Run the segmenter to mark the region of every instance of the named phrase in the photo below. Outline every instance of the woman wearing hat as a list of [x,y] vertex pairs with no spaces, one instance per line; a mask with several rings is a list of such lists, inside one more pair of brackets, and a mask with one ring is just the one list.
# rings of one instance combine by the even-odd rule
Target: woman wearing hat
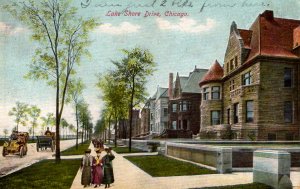
[[92,182],[94,185],[95,183],[95,189],[98,185],[100,186],[102,182],[103,177],[102,164],[102,158],[100,157],[101,153],[101,150],[99,149],[96,150],[97,155],[93,158],[93,167],[92,176],[93,174],[92,179],[93,177]]
[[114,176],[113,172],[112,161],[115,157],[111,152],[111,148],[107,148],[106,146],[105,150],[107,154],[102,158],[103,169],[104,171],[103,182],[101,183],[105,184],[105,188],[109,188],[111,183],[115,182],[114,181]]
[[81,168],[82,171],[81,184],[85,186],[83,187],[88,187],[86,186],[90,185],[91,181],[91,170],[93,159],[93,157],[89,154],[91,153],[91,149],[89,149],[85,151],[85,154],[82,159]]

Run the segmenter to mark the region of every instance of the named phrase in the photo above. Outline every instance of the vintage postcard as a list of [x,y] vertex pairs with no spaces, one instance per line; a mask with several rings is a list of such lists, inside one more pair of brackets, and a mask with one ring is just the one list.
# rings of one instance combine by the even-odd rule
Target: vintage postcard
[[146,189],[159,188],[163,189],[228,188],[276,188],[285,189],[300,188],[300,6],[300,0],[62,0],[0,0],[0,152],[0,188],[85,188]]

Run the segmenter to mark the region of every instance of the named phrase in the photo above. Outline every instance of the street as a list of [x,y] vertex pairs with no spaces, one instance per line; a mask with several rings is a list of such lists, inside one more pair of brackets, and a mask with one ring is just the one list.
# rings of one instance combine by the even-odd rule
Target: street
[[[53,153],[52,154],[51,149],[49,149],[42,151],[37,152],[36,149],[36,143],[29,143],[28,145],[27,143],[28,149],[27,155],[22,158],[21,159],[19,155],[7,155],[6,157],[0,156],[0,177],[4,176],[11,173],[28,166],[41,160],[46,159],[52,157]],[[61,141],[61,151],[62,151],[70,147],[75,145],[75,140],[64,140],[66,141]],[[1,154],[3,149],[3,148],[1,145],[0,150]]]

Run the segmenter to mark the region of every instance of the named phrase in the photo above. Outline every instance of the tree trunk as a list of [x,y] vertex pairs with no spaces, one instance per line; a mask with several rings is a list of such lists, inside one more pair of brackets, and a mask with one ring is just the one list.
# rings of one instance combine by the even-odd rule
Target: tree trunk
[[114,127],[115,131],[115,138],[114,136],[115,140],[114,138],[114,144],[116,148],[117,146],[117,122],[118,120],[116,116],[115,118],[115,123]]
[[130,113],[129,128],[129,152],[131,152],[131,145],[132,131],[132,127],[133,111],[133,101],[135,90],[135,78],[133,77],[132,89],[131,93],[130,106]]
[[[59,106],[59,90],[60,92],[59,88],[60,86],[59,82],[59,78],[57,78],[56,87],[56,150],[55,157],[56,163],[60,163],[60,134],[59,125],[60,127],[60,123]],[[57,73],[58,72],[58,68],[55,69],[57,69]],[[58,62],[57,60],[56,62]],[[58,73],[56,74],[58,75]]]
[[111,114],[109,117],[108,126],[108,130],[109,128],[108,133],[108,142],[110,145],[111,136],[111,132],[110,128],[111,122]]

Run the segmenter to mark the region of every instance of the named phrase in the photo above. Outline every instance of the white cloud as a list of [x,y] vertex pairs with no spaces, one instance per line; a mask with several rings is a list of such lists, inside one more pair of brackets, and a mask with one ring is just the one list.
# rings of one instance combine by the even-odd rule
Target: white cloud
[[212,19],[208,18],[206,19],[206,23],[199,24],[198,22],[193,19],[184,17],[183,19],[182,17],[178,23],[172,23],[169,21],[162,18],[157,18],[156,20],[158,27],[162,30],[172,30],[184,32],[189,33],[200,33],[204,32],[209,31],[216,26],[216,21]]
[[110,23],[106,23],[101,25],[96,28],[96,32],[107,33],[107,34],[118,35],[130,33],[135,33],[139,31],[141,27],[142,26],[132,24],[132,23],[127,22],[123,22],[116,26],[114,26]]
[[21,33],[26,32],[26,29],[22,27],[16,27],[7,23],[3,22],[0,22],[0,33],[3,33],[5,35],[15,35]]

